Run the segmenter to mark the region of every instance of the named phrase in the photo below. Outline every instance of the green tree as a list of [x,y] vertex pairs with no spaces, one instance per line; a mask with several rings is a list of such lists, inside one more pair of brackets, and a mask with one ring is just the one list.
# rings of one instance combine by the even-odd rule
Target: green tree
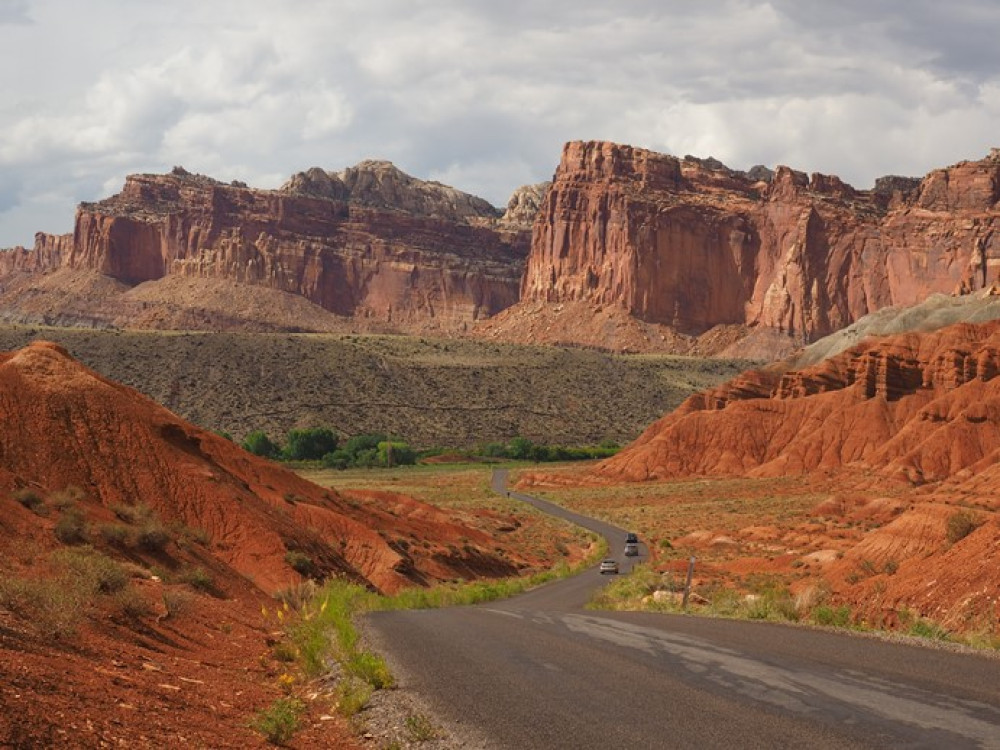
[[337,449],[338,443],[338,437],[328,428],[311,428],[307,429],[292,429],[287,434],[285,447],[283,453],[286,458],[292,460],[318,460]]
[[270,439],[265,432],[258,430],[247,434],[242,444],[243,449],[255,455],[270,458],[275,458],[279,456],[280,452],[279,446]]
[[411,465],[416,463],[417,456],[416,452],[407,443],[398,441],[382,441],[377,446],[379,464],[383,466]]
[[514,459],[527,459],[531,457],[532,452],[534,445],[532,441],[526,438],[520,437],[514,437],[510,442],[508,452],[510,457]]

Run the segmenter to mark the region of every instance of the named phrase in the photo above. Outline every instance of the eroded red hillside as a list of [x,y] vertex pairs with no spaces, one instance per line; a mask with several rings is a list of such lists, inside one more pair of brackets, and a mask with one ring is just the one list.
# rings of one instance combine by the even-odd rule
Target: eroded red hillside
[[308,704],[293,747],[351,747],[351,734],[336,710],[332,683],[299,684],[295,667],[277,656],[285,618],[271,594],[302,591],[306,578],[342,577],[388,592],[407,585],[511,574],[541,562],[504,541],[512,519],[496,512],[445,512],[398,493],[330,491],[240,449],[229,440],[191,425],[133,390],[110,381],[78,363],[57,345],[39,341],[21,350],[0,355],[0,649],[0,747],[252,747],[266,744],[248,725],[255,714],[290,692]]
[[[681,534],[653,526],[648,533],[671,543],[669,548],[695,550],[718,575],[783,574],[801,594],[829,590],[863,622],[898,625],[907,612],[930,618],[954,631],[1000,632],[997,603],[1000,598],[1000,498],[1000,322],[955,325],[930,333],[917,333],[867,340],[820,364],[800,370],[771,369],[748,372],[718,388],[695,395],[648,428],[631,446],[582,475],[528,475],[524,484],[626,485],[641,497],[641,483],[656,480],[678,480],[676,493],[695,492],[691,487],[725,486],[717,492],[732,498],[727,513],[740,513],[740,494],[764,510],[749,523],[733,525],[717,505],[706,504],[700,516],[685,519]],[[792,484],[785,501],[776,483]]]

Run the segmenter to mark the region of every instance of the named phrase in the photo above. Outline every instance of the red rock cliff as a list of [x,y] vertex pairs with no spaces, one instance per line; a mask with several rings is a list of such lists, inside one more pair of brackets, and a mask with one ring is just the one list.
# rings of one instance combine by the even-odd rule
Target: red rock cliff
[[377,319],[404,329],[413,322],[453,330],[516,303],[523,261],[529,247],[526,227],[499,227],[500,212],[486,202],[442,185],[415,180],[385,162],[366,162],[337,174],[315,169],[295,176],[281,191],[252,190],[238,183],[226,184],[176,168],[170,175],[130,175],[121,193],[101,202],[79,206],[71,247],[62,251],[61,262],[72,269],[90,269],[132,285],[173,275],[228,279],[298,294],[337,314]]
[[921,181],[884,177],[873,191],[858,191],[831,175],[806,175],[780,166],[773,175],[738,173],[711,159],[678,158],[604,142],[572,142],[567,145],[536,222],[520,297],[524,303],[586,301],[599,305],[617,304],[642,321],[669,325],[684,333],[699,334],[720,323],[775,329],[803,342],[828,334],[883,306],[916,304],[932,292],[967,292],[992,285],[1000,268],[1000,154],[935,171]]

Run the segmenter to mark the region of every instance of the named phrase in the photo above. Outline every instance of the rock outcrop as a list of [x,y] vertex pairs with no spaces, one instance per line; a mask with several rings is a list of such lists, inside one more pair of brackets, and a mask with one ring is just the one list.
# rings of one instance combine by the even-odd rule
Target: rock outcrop
[[[456,332],[515,303],[528,244],[529,224],[501,221],[502,213],[485,201],[443,185],[411,178],[387,162],[367,161],[336,174],[315,168],[294,176],[279,191],[253,190],[240,183],[226,184],[176,168],[168,175],[131,175],[119,195],[79,206],[73,236],[59,239],[40,234],[32,251],[18,249],[0,254],[0,272],[50,270],[58,267],[99,273],[130,286],[176,277],[219,279],[295,294],[333,313],[399,330]],[[309,330],[309,320],[298,327]]]
[[961,478],[965,481],[992,467],[1000,455],[1000,320],[981,324],[958,324],[930,333],[913,333],[865,341],[819,364],[799,370],[782,371],[779,366],[746,373],[721,387],[692,396],[677,409],[650,426],[636,442],[594,470],[597,476],[618,481],[694,476],[783,476],[851,467],[917,487]]
[[[516,314],[521,307],[584,301],[594,309],[616,306],[643,323],[665,325],[682,334],[699,335],[721,324],[777,331],[795,344],[813,341],[885,306],[917,304],[932,293],[964,293],[992,286],[1000,270],[1000,156],[995,152],[984,159],[930,172],[923,180],[895,177],[880,179],[872,191],[859,191],[832,175],[799,173],[787,167],[741,174],[712,159],[678,158],[632,147],[600,142],[573,142],[566,145],[556,174],[539,212],[521,290],[521,305],[503,315],[512,322],[508,335],[523,323]],[[581,334],[568,332],[569,341]]]

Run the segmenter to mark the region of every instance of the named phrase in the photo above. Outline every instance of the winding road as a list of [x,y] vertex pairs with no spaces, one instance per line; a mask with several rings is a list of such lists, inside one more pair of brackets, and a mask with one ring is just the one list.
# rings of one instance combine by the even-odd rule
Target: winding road
[[[438,718],[470,747],[528,750],[535,748],[838,748],[1000,748],[1000,659],[795,626],[648,613],[590,611],[583,608],[593,591],[608,581],[594,569],[505,601],[469,607],[374,613],[367,618],[366,630],[404,687],[419,694]],[[510,491],[510,496],[605,536],[612,551],[624,548],[625,531],[527,495]],[[505,494],[506,471],[496,471],[492,488]]]

